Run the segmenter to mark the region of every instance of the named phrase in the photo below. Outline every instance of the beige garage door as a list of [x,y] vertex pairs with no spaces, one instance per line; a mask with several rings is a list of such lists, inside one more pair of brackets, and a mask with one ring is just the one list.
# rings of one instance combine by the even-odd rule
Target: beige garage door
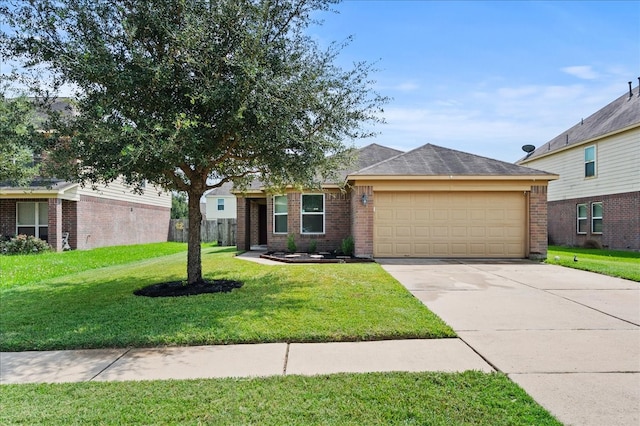
[[453,193],[435,192],[415,192],[397,193],[375,192],[374,238],[374,257],[462,257],[521,258],[525,256],[526,201],[522,192],[457,192]]

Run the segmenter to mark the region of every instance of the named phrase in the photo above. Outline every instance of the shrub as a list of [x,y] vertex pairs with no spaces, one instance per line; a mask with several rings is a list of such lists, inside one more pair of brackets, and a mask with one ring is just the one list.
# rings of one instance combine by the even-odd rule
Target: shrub
[[309,247],[308,252],[311,253],[315,253],[317,250],[317,241],[315,240],[311,240],[309,244]]
[[354,242],[353,238],[350,236],[344,239],[343,238],[341,245],[341,249],[342,253],[346,256],[352,256],[354,253]]
[[0,242],[0,253],[7,255],[30,254],[36,254],[49,251],[50,247],[47,242],[33,236],[19,235],[7,241]]
[[293,234],[289,234],[287,238],[287,248],[289,252],[293,253],[297,251],[297,247],[295,243],[294,236]]

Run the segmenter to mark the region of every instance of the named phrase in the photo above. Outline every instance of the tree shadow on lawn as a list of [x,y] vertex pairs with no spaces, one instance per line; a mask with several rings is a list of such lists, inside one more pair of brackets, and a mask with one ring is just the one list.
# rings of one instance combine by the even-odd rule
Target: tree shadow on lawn
[[230,342],[247,343],[278,340],[263,339],[262,333],[269,335],[269,325],[262,319],[282,314],[296,316],[296,312],[307,309],[305,300],[293,295],[282,295],[283,291],[297,286],[296,282],[282,282],[287,279],[273,272],[242,280],[246,285],[231,293],[214,293],[183,297],[161,298],[138,297],[133,294],[134,290],[149,282],[149,278],[127,276],[109,280],[95,279],[91,282],[82,284],[62,281],[52,283],[51,287],[23,288],[16,292],[5,292],[2,299],[3,320],[0,326],[1,350],[10,351],[159,346],[171,345],[223,344]]

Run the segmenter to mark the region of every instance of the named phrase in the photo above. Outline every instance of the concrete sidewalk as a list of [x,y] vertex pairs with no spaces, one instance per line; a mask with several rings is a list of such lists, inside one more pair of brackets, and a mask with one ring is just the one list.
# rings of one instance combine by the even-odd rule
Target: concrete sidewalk
[[280,343],[244,345],[86,350],[0,353],[0,383],[43,383],[177,379],[274,376],[279,375],[310,375],[348,372],[427,371],[441,371],[456,372],[469,370],[494,371],[492,367],[459,339],[437,339],[364,342],[318,343]]
[[640,283],[563,267],[527,261],[481,261],[398,259],[378,259],[379,263],[432,311],[453,327],[459,337],[498,370],[505,373],[562,422],[574,425],[640,425]]

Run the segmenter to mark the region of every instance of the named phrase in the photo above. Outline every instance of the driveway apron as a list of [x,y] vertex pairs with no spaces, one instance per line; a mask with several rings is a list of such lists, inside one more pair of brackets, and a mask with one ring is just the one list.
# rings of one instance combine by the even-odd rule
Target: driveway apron
[[640,283],[557,266],[522,260],[486,260],[378,259],[383,268],[393,276],[430,309],[455,329],[462,340],[499,371],[505,373],[562,422],[571,425],[640,425]]

